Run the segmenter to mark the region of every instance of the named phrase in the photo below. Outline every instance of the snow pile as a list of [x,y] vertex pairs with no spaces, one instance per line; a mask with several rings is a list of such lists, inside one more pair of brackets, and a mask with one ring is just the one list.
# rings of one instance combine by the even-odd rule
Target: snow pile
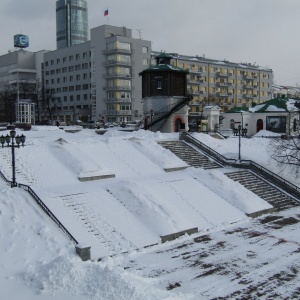
[[112,258],[108,258],[104,261],[99,263],[88,261],[83,263],[78,257],[72,256],[63,256],[55,259],[48,264],[38,265],[30,265],[24,276],[26,281],[31,283],[32,287],[41,293],[51,291],[54,295],[58,292],[68,292],[72,294],[92,299],[103,299],[107,300],[124,299],[138,300],[142,299],[149,300],[156,300],[169,299],[172,294],[164,290],[156,289],[153,285],[154,279],[145,279],[137,275],[127,272],[120,267],[114,266]]

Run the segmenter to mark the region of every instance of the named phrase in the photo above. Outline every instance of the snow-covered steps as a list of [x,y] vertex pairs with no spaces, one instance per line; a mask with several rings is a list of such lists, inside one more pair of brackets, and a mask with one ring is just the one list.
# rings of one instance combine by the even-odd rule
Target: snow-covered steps
[[233,172],[225,173],[225,175],[231,179],[240,183],[246,188],[254,193],[264,200],[272,205],[276,211],[287,209],[298,205],[300,204],[290,196],[278,188],[259,177],[250,171],[244,170],[241,170]]
[[182,141],[173,140],[171,141],[162,141],[158,142],[158,144],[165,148],[169,150],[185,162],[191,166],[198,168],[209,169],[219,168],[223,166],[220,165],[216,162],[211,160],[206,156],[199,152],[189,145]]

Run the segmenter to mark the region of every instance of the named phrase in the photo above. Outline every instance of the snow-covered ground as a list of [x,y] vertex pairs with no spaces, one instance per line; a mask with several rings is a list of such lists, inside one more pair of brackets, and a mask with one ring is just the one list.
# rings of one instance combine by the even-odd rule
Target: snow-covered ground
[[[184,261],[173,262],[175,249],[186,248],[186,244],[202,236],[210,235],[210,240],[223,239],[239,252],[247,243],[239,239],[237,234],[225,234],[230,230],[241,232],[237,228],[252,231],[263,230],[245,214],[269,208],[270,205],[224,175],[224,170],[202,170],[189,167],[182,171],[166,173],[164,169],[188,166],[183,161],[157,144],[159,140],[178,139],[178,134],[153,133],[148,131],[124,132],[110,130],[103,135],[96,134],[94,130],[84,129],[76,133],[69,133],[52,126],[36,126],[26,133],[26,146],[16,150],[17,182],[29,185],[76,239],[80,243],[91,246],[92,261],[82,262],[75,252],[75,246],[39,208],[26,192],[18,188],[11,189],[4,181],[0,181],[1,194],[0,199],[0,292],[7,299],[85,299],[208,299],[228,295],[231,291],[228,287],[230,277],[218,281],[218,275],[211,277],[212,282],[208,285],[206,276],[198,277],[195,267],[183,267]],[[288,178],[289,173],[279,170],[277,165],[269,159],[267,148],[270,140],[258,136],[251,139],[242,139],[242,159],[251,159]],[[195,137],[227,157],[237,158],[238,139],[234,137],[224,140],[215,139],[208,135],[193,133]],[[197,227],[199,232],[190,237],[184,236],[175,241],[161,244],[160,237],[165,235]],[[11,178],[11,154],[9,148],[2,148],[0,158],[1,170],[7,178]],[[297,247],[296,227],[292,232],[286,231],[278,239],[288,235],[292,247]],[[223,265],[233,259],[230,250],[214,261],[222,260]],[[112,178],[89,181],[82,181],[91,176],[108,176]],[[279,261],[285,254],[286,249],[275,252],[273,256]],[[194,243],[189,251],[199,252],[199,243]],[[203,251],[212,244],[200,244]],[[260,245],[251,247],[254,252],[259,250]],[[297,208],[290,211],[297,218]],[[267,253],[263,260],[268,261]],[[267,269],[260,269],[263,274]],[[238,285],[232,284],[234,290]],[[193,280],[193,275],[199,279]],[[292,178],[297,183],[298,179]]]

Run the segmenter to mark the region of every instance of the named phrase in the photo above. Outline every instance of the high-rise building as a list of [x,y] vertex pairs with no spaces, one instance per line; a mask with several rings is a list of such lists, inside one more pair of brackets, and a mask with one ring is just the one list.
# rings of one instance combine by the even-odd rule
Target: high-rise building
[[86,0],[56,0],[56,31],[57,49],[68,47],[88,41],[88,13],[87,4]]
[[151,57],[151,42],[141,39],[133,38],[131,28],[102,25],[91,30],[91,39],[87,42],[49,52],[44,57],[44,77],[45,89],[51,94],[52,100],[51,105],[56,113],[52,118],[58,118],[67,122],[79,119],[86,121],[91,119],[114,123],[140,121],[143,117],[142,98],[142,90],[141,77],[137,75],[149,66]]

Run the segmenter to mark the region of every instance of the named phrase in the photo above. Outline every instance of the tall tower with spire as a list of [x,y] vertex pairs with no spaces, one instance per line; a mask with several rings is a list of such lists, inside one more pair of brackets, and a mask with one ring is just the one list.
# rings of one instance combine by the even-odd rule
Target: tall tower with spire
[[68,47],[88,41],[88,13],[87,4],[86,0],[56,0],[56,31],[57,49]]

